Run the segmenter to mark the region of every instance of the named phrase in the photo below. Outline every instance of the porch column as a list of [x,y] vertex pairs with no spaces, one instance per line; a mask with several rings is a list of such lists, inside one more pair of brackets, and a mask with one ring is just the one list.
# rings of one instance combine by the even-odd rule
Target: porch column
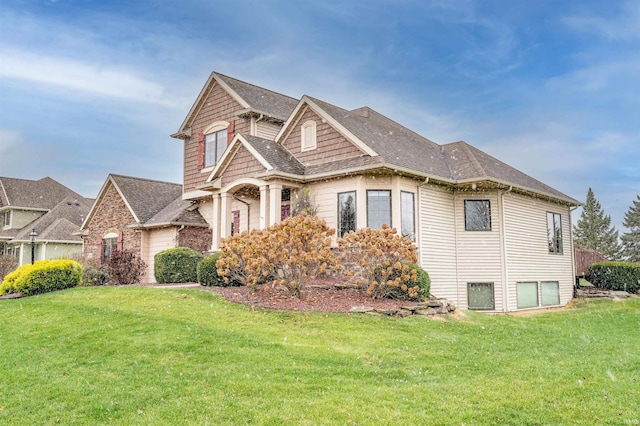
[[363,176],[358,176],[356,186],[356,229],[364,228],[367,227],[367,193],[366,178]]
[[282,184],[274,183],[269,185],[269,193],[270,198],[269,207],[270,207],[269,224],[270,226],[276,223],[281,221],[281,198]]
[[268,226],[269,222],[269,196],[268,192],[269,188],[268,185],[260,186],[260,229],[264,229]]
[[211,251],[213,252],[217,251],[220,247],[220,196],[217,192],[212,195],[212,216],[211,220],[212,234],[212,242]]
[[224,192],[220,194],[221,201],[220,204],[221,205],[220,212],[220,234],[221,238],[225,238],[231,235],[231,202],[232,202],[230,193]]

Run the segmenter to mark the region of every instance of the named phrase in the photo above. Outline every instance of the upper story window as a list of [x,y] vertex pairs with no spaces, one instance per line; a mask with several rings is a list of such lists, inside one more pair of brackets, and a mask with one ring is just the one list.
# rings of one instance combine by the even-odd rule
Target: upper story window
[[391,226],[391,190],[367,190],[367,225],[369,228],[376,229],[382,228],[383,223]]
[[547,212],[547,231],[549,251],[551,253],[563,254],[563,243],[562,232],[561,215],[557,213]]
[[316,149],[317,145],[316,136],[316,122],[312,120],[304,122],[301,128],[301,151],[305,151],[312,150]]
[[11,222],[11,211],[5,211],[3,217],[4,215],[3,222],[4,226],[6,227],[10,226]]
[[490,200],[464,200],[465,220],[465,231],[491,231],[491,217]]
[[351,191],[338,194],[338,237],[342,237],[349,232],[356,230],[356,191]]
[[228,132],[226,127],[224,129],[205,134],[204,159],[205,157],[204,167],[211,167],[216,165],[221,158],[227,146],[227,136]]
[[415,231],[415,202],[414,193],[409,192],[401,191],[401,231],[402,235],[410,238],[414,243],[416,238]]

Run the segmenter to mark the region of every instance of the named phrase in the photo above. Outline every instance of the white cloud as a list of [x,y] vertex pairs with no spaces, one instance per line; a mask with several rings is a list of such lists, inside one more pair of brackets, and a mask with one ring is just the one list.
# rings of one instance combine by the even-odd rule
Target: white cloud
[[9,49],[2,49],[0,55],[3,59],[0,66],[0,78],[14,79],[69,89],[106,97],[129,101],[171,105],[170,101],[165,98],[162,86],[126,70],[100,64],[38,54]]
[[580,32],[590,32],[598,34],[608,39],[629,41],[640,39],[639,23],[640,21],[640,3],[635,0],[629,0],[624,2],[618,15],[611,18],[607,18],[591,14],[587,15],[578,15],[565,18],[564,21],[570,28]]

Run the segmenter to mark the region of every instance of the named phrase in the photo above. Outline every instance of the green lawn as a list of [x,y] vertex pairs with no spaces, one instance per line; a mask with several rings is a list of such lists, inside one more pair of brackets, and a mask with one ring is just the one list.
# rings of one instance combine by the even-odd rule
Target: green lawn
[[435,321],[421,317],[395,318],[352,315],[267,311],[229,304],[209,292],[129,287],[78,288],[29,298],[0,301],[0,424],[170,424],[347,424],[417,424],[512,424],[516,425],[581,424],[640,424],[640,298],[621,301],[599,300],[576,303],[570,308],[527,316],[493,316],[470,312],[463,318]]

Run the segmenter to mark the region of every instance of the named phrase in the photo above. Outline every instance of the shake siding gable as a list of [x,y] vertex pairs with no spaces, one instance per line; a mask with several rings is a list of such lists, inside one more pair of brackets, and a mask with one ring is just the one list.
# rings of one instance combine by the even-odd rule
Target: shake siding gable
[[[503,197],[505,229],[505,248],[509,281],[508,286],[508,304],[509,310],[517,310],[517,302],[516,283],[530,281],[559,281],[560,304],[564,305],[572,298],[574,281],[572,264],[573,260],[570,238],[570,224],[569,211],[567,207],[539,200],[530,199],[514,194],[505,194]],[[563,254],[555,254],[549,253],[547,235],[547,211],[562,214]]]
[[191,133],[193,136],[187,139],[184,144],[184,192],[194,191],[198,185],[204,184],[209,174],[201,172],[198,162],[198,139],[197,135],[202,132],[211,124],[216,121],[226,121],[230,123],[235,123],[234,133],[250,133],[251,125],[250,120],[236,117],[236,112],[242,108],[240,104],[236,101],[219,85],[215,84],[209,93],[206,100],[194,119],[191,125]]
[[240,178],[251,177],[265,170],[264,166],[242,145],[238,149],[226,168],[222,172],[222,185],[225,186]]
[[431,280],[431,293],[438,297],[444,297],[459,304],[456,271],[456,249],[455,238],[456,230],[455,226],[453,192],[433,187],[422,187],[418,196],[419,202],[420,237],[419,243],[419,263],[429,273]]
[[[283,146],[297,158],[303,165],[314,165],[332,161],[361,156],[363,152],[345,138],[327,122],[323,123],[322,118],[311,109],[307,107],[295,123],[282,141]],[[301,128],[303,124],[310,120],[316,122],[316,138],[317,148],[312,150],[302,152],[301,147]]]
[[[467,283],[493,283],[495,310],[500,312],[503,306],[502,287],[502,274],[500,228],[500,217],[496,192],[475,193],[457,193],[454,198],[456,223],[455,227],[457,258],[458,284],[458,306],[464,308],[468,307]],[[489,200],[491,208],[491,231],[465,231],[464,200],[474,200]]]

